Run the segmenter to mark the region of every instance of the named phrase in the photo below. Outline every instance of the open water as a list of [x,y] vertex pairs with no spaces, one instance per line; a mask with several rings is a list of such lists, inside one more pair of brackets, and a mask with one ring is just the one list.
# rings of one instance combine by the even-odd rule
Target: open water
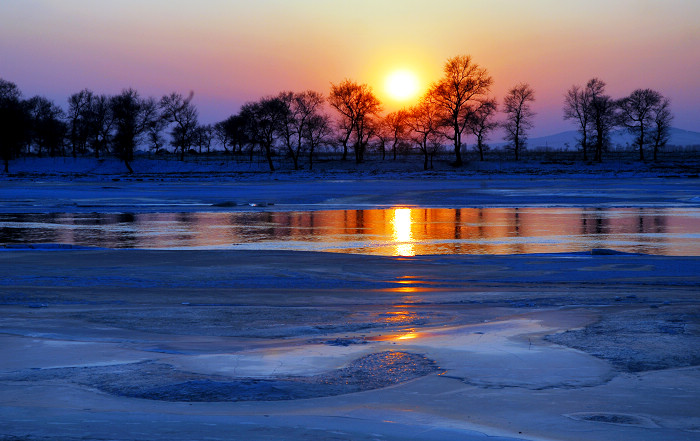
[[26,244],[64,244],[113,248],[182,249],[279,249],[403,256],[434,254],[520,254],[587,251],[594,248],[607,248],[627,252],[663,255],[700,255],[700,208],[563,208],[541,207],[513,208],[464,208],[458,209],[397,207],[383,209],[274,212],[258,210],[229,212],[147,213],[88,213],[0,214],[0,244],[7,246]]

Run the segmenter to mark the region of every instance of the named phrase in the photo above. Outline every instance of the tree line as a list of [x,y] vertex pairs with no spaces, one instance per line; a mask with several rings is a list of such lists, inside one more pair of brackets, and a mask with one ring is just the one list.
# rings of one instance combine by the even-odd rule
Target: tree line
[[[0,79],[0,150],[7,173],[10,160],[23,155],[76,156],[92,155],[97,158],[111,154],[121,159],[129,170],[136,149],[165,152],[168,145],[181,160],[190,152],[209,152],[214,146],[230,154],[252,159],[256,153],[264,157],[271,171],[275,169],[273,158],[278,155],[289,158],[295,170],[301,168],[303,159],[312,169],[315,154],[323,147],[342,149],[342,161],[353,154],[355,162],[363,163],[368,149],[396,158],[398,153],[414,149],[422,153],[424,170],[431,168],[433,158],[448,144],[452,147],[455,167],[462,165],[466,136],[475,138],[474,148],[482,162],[489,147],[487,141],[496,129],[502,129],[507,148],[518,161],[527,145],[528,133],[533,127],[535,92],[528,83],[520,83],[508,90],[500,106],[502,117],[498,121],[499,103],[491,94],[493,80],[486,69],[473,62],[471,56],[459,55],[446,60],[442,75],[413,106],[383,115],[382,104],[370,86],[347,79],[331,86],[328,96],[312,90],[297,92],[286,91],[244,104],[239,112],[215,124],[200,124],[192,94],[171,93],[160,98],[142,97],[134,89],[126,89],[116,96],[100,95],[86,89],[69,96],[66,109],[39,95],[25,100],[15,83]],[[642,161],[645,148],[652,147],[654,160],[668,141],[672,117],[669,99],[650,89],[637,89],[630,96],[615,100],[605,93],[605,83],[596,77],[583,86],[574,85],[566,92],[564,100],[564,119],[574,121],[580,135],[578,146],[585,162],[592,153],[594,160],[601,161],[610,143],[610,132],[617,127],[624,127],[633,134]]]

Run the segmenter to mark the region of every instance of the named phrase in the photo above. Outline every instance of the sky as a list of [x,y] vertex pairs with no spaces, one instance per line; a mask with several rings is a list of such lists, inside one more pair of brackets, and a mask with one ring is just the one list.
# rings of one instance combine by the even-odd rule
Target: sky
[[69,95],[87,87],[98,93],[114,94],[131,86],[142,95],[158,97],[175,91],[186,94],[193,90],[202,123],[218,122],[237,112],[243,103],[285,90],[300,91],[311,89],[327,94],[331,84],[349,79],[372,86],[388,112],[413,103],[393,100],[385,92],[385,78],[400,68],[415,73],[423,90],[440,77],[445,60],[456,55],[470,55],[475,63],[487,69],[495,80],[491,92],[500,102],[508,89],[521,82],[528,82],[536,92],[534,137],[575,129],[574,123],[562,120],[562,101],[567,89],[597,76],[608,84],[608,94],[618,99],[638,88],[653,88],[671,99],[675,127],[700,132],[700,0],[358,0],[346,1],[318,0],[0,0],[0,78],[16,83],[26,96],[43,95],[64,106]]

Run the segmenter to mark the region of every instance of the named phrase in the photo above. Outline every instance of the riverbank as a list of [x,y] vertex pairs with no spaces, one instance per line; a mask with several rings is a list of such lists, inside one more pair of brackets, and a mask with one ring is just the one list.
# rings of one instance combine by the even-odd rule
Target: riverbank
[[514,162],[507,154],[484,161],[473,158],[460,167],[454,167],[449,156],[445,155],[434,160],[429,170],[423,170],[421,158],[413,155],[401,156],[395,160],[370,154],[366,162],[358,164],[351,160],[341,161],[336,154],[320,158],[315,163],[312,171],[305,166],[296,171],[284,157],[275,158],[276,170],[271,172],[266,161],[257,158],[251,161],[247,156],[233,156],[220,153],[208,155],[188,155],[183,162],[172,156],[139,155],[130,164],[133,174],[123,162],[113,157],[98,158],[86,157],[25,157],[11,161],[10,173],[0,174],[0,181],[115,181],[158,182],[247,182],[351,179],[356,180],[386,179],[391,180],[444,180],[482,178],[570,177],[636,178],[697,178],[700,174],[700,159],[696,151],[671,153],[659,161],[640,162],[629,152],[612,152],[605,162],[582,161],[573,153],[553,152]]

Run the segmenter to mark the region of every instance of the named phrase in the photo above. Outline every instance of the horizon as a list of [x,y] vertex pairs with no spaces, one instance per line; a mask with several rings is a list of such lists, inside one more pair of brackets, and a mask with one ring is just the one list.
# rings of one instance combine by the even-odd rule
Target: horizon
[[160,97],[171,92],[186,93],[192,89],[202,123],[218,122],[237,112],[242,104],[286,90],[299,91],[311,89],[327,95],[331,84],[347,78],[372,86],[387,112],[414,103],[391,98],[385,88],[386,77],[401,70],[413,73],[420,93],[440,77],[445,60],[459,54],[469,55],[495,78],[491,93],[501,102],[507,89],[520,82],[529,82],[535,90],[535,125],[529,136],[541,137],[576,129],[571,122],[562,120],[563,96],[568,88],[596,76],[607,83],[607,93],[618,99],[638,88],[653,88],[671,99],[674,128],[700,132],[700,78],[700,33],[694,18],[700,15],[700,3],[684,0],[662,2],[628,0],[615,2],[561,2],[542,0],[526,5],[510,0],[471,5],[445,0],[425,4],[388,1],[377,4],[367,1],[334,4],[313,0],[291,3],[274,0],[255,5],[212,0],[203,3],[129,0],[93,3],[83,0],[66,0],[61,2],[6,0],[0,8],[0,78],[16,83],[25,96],[43,95],[65,108],[69,96],[87,87],[97,93],[115,94],[130,86],[144,96]]

